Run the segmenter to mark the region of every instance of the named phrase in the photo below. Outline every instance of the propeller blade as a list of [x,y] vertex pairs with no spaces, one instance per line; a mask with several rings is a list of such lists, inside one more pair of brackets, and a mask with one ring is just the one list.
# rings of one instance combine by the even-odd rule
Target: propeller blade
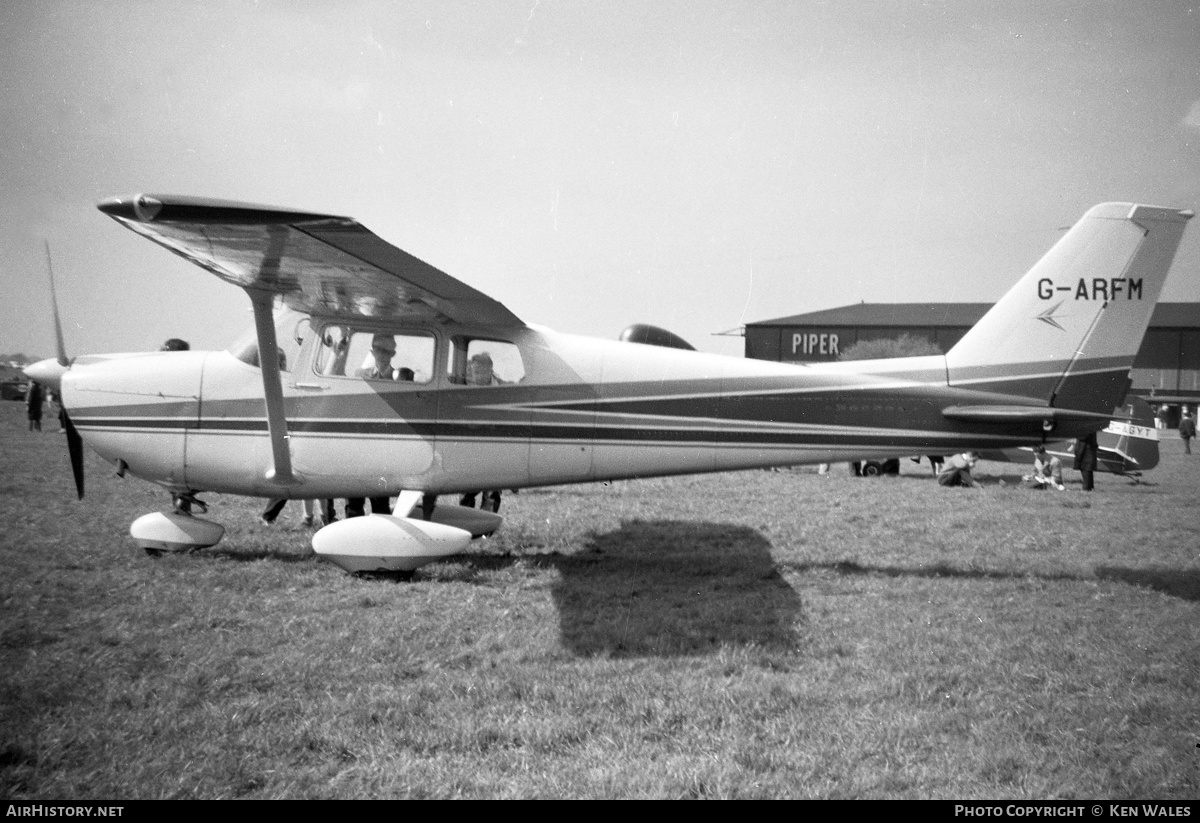
[[56,337],[56,355],[59,365],[66,367],[70,365],[66,352],[55,288],[48,239],[45,244],[52,310]]
[[68,414],[64,413],[63,420],[65,426],[67,443],[70,461],[78,496],[81,501],[84,496],[84,456],[82,439],[72,422]]
[[[55,287],[49,242],[45,242],[46,258],[56,342],[56,358],[44,360],[27,367],[24,371],[29,378],[41,384],[52,388],[58,395],[58,403],[62,403],[61,383],[63,376],[72,364],[66,352]],[[84,496],[84,465],[83,442],[66,409],[62,406],[62,421],[65,431],[70,462],[78,497],[81,501]]]

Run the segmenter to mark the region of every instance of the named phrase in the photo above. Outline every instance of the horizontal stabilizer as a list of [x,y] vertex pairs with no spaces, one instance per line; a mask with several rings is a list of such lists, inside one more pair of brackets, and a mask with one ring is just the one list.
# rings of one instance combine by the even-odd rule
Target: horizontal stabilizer
[[1058,408],[1034,406],[1011,406],[995,405],[993,406],[951,406],[943,409],[941,414],[948,419],[968,422],[1006,424],[1025,422],[1089,422],[1104,423],[1111,419],[1110,415]]

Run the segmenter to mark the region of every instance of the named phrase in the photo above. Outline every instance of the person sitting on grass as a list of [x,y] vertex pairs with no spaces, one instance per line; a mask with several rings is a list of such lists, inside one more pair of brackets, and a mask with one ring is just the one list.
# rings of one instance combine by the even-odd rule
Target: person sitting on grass
[[971,470],[979,458],[975,452],[966,452],[947,457],[937,476],[937,482],[943,486],[951,487],[955,486],[981,488],[972,476]]
[[1039,490],[1049,486],[1061,491],[1065,489],[1062,480],[1062,471],[1061,462],[1059,458],[1048,453],[1043,445],[1039,444],[1034,450],[1034,464],[1033,473],[1022,478],[1031,487]]

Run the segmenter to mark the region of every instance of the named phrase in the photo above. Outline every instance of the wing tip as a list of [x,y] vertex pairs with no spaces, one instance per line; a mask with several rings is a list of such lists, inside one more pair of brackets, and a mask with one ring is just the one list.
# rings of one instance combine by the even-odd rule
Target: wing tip
[[229,200],[175,195],[137,194],[127,197],[109,197],[96,205],[100,211],[118,219],[144,223],[157,222],[180,222],[226,224],[293,224],[320,221],[338,221],[344,223],[355,223],[352,219],[346,217]]

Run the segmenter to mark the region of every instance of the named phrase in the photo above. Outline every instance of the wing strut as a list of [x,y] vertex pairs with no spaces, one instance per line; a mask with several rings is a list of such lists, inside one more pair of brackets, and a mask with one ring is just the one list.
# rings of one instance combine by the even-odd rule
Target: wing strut
[[284,409],[279,358],[273,311],[275,291],[269,288],[278,284],[280,263],[287,237],[286,231],[274,226],[268,230],[269,242],[260,266],[259,278],[269,290],[246,288],[253,307],[259,356],[259,363],[263,384],[269,434],[273,453],[273,467],[265,474],[268,480],[281,485],[294,485],[300,482],[293,472],[290,456],[289,439]]
[[246,289],[252,301],[259,352],[259,363],[262,376],[269,434],[273,453],[273,468],[267,472],[267,479],[281,485],[293,485],[300,482],[293,473],[288,442],[287,422],[284,414],[280,367],[273,315],[274,295],[270,292]]

